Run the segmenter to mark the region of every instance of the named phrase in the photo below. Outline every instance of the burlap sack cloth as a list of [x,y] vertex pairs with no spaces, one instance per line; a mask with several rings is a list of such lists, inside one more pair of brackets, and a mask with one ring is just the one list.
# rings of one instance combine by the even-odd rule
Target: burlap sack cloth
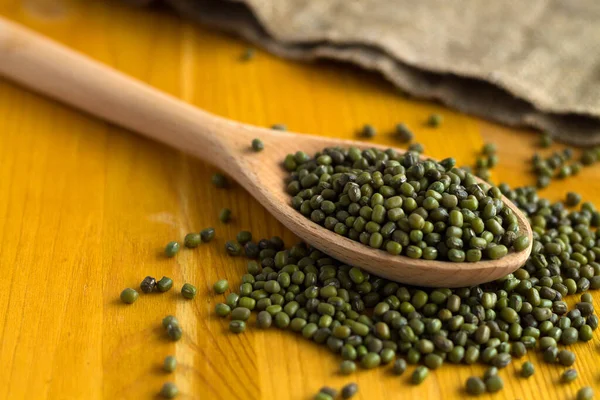
[[303,60],[325,58],[346,61],[380,72],[394,84],[411,95],[440,101],[459,110],[513,126],[528,126],[538,128],[565,142],[578,145],[600,144],[600,0],[268,0],[126,0],[140,5],[160,1],[170,5],[186,17],[214,27],[236,33],[259,46],[284,57]]

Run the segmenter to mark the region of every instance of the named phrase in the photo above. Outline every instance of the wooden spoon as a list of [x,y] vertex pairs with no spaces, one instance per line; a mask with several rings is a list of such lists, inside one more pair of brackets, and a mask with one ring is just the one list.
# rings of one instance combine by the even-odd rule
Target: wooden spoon
[[[276,131],[250,126],[213,115],[192,106],[66,48],[16,24],[0,19],[0,74],[33,90],[106,120],[192,154],[217,166],[235,179],[272,214],[295,234],[310,244],[339,260],[386,278],[414,285],[455,287],[472,285],[500,278],[522,266],[531,252],[531,246],[524,251],[510,253],[500,260],[469,263],[417,260],[402,256],[393,256],[384,251],[374,249],[334,233],[309,220],[291,207],[284,181],[288,173],[280,165],[287,154],[302,150],[310,154],[329,146],[383,147],[365,143]],[[524,216],[512,202],[503,199],[518,218],[521,232],[527,235],[532,243],[532,231]],[[253,138],[261,138],[266,148],[260,153],[253,152],[250,145]]]

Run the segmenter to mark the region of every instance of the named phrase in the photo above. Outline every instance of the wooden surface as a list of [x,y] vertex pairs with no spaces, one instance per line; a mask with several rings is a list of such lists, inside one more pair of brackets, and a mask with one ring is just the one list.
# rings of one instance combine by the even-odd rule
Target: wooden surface
[[[296,239],[238,185],[226,191],[214,189],[209,181],[214,168],[176,151],[84,115],[0,80],[0,263],[1,278],[0,303],[0,399],[154,399],[163,382],[174,379],[186,399],[307,399],[323,385],[338,386],[353,380],[360,384],[362,399],[451,399],[464,397],[462,387],[467,376],[484,371],[482,366],[444,366],[418,387],[410,386],[407,375],[397,379],[384,368],[347,377],[337,376],[338,358],[290,333],[257,331],[250,325],[247,334],[236,336],[228,333],[225,322],[213,316],[213,306],[223,298],[211,294],[212,283],[222,277],[236,285],[246,261],[224,256],[223,243],[241,229],[250,229],[258,236],[280,235],[290,244]],[[366,121],[380,128],[376,143],[396,144],[388,133],[398,121],[409,124],[432,157],[456,156],[460,164],[474,163],[477,151],[486,140],[499,145],[500,166],[492,173],[495,181],[519,185],[533,182],[526,163],[535,149],[537,135],[489,124],[430,103],[406,99],[376,75],[329,63],[310,65],[286,62],[259,51],[251,63],[238,61],[247,45],[236,39],[185,23],[172,16],[128,9],[109,1],[0,0],[0,14],[25,24],[77,50],[193,104],[226,117],[261,126],[282,122],[293,130],[350,139]],[[581,385],[592,385],[600,394],[600,333],[591,342],[574,345],[580,378],[569,386],[556,383],[563,368],[536,362],[537,373],[527,381],[514,376],[519,360],[500,373],[505,379],[505,390],[492,398],[522,399],[571,399]],[[184,301],[176,290],[166,294],[142,296],[134,306],[123,306],[117,299],[123,287],[136,287],[145,275],[173,277],[178,290],[185,281],[196,285],[200,293],[194,301]],[[558,183],[541,193],[552,199],[560,198],[576,187],[585,199],[600,203],[599,166],[584,169],[579,177]],[[217,240],[194,250],[184,250],[173,260],[159,256],[165,243],[208,226],[217,228]],[[175,345],[165,339],[160,320],[167,314],[176,314],[184,327],[185,337]],[[175,374],[169,375],[159,369],[164,356],[175,353],[180,364]],[[439,129],[425,128],[423,122],[431,112],[440,112],[446,119]],[[232,208],[234,217],[230,226],[219,223],[216,215],[223,205]],[[600,293],[595,293],[596,308],[600,308]]]

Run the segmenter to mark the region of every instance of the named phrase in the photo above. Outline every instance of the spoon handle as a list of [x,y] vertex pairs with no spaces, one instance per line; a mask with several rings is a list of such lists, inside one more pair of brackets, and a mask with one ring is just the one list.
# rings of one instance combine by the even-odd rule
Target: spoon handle
[[250,133],[247,126],[216,116],[185,103],[152,87],[67,48],[43,36],[0,17],[0,74],[30,89],[100,118],[192,154],[221,168],[232,168],[230,150],[233,143],[247,137]]

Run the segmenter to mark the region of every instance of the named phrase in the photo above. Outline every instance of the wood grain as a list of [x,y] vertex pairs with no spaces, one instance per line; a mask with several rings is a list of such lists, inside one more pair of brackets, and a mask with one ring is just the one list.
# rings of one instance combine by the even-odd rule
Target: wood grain
[[[213,281],[225,277],[234,285],[246,262],[225,256],[221,247],[241,229],[249,229],[259,236],[281,235],[289,244],[298,240],[239,186],[226,191],[214,189],[209,182],[214,168],[179,152],[84,115],[0,80],[0,260],[3,282],[0,299],[0,399],[153,398],[166,380],[175,380],[185,399],[306,399],[323,385],[339,386],[353,379],[361,385],[361,399],[397,398],[446,399],[463,398],[462,385],[467,376],[484,371],[482,366],[449,366],[435,372],[419,387],[410,386],[408,377],[396,378],[383,369],[358,373],[347,379],[336,374],[339,359],[289,333],[251,329],[244,335],[229,335],[225,322],[214,317],[212,310],[221,297],[210,294]],[[485,140],[499,144],[500,166],[493,172],[494,181],[518,185],[533,182],[526,163],[535,149],[536,134],[495,126],[435,105],[404,98],[377,76],[340,65],[321,63],[313,65],[289,63],[259,51],[250,64],[238,60],[247,45],[233,38],[190,25],[172,16],[129,9],[113,2],[64,0],[47,16],[35,1],[0,0],[0,15],[11,18],[198,107],[232,119],[261,126],[284,122],[293,130],[352,140],[361,125],[369,121],[380,129],[376,144],[394,145],[391,131],[397,122],[407,122],[432,157],[456,156],[460,164],[472,163]],[[502,372],[507,388],[493,398],[526,399],[571,399],[581,385],[592,385],[599,393],[598,332],[591,342],[574,345],[580,378],[570,385],[557,385],[562,368],[544,365],[535,354],[537,373],[527,381],[514,376],[521,362],[514,363]],[[144,296],[131,308],[118,303],[118,293],[126,286],[136,287],[145,275],[174,277],[178,288],[185,282],[196,284],[200,293],[193,302],[185,301],[175,293]],[[600,204],[600,186],[597,167],[585,168],[577,178],[555,183],[541,193],[554,200],[575,188],[587,199]],[[215,243],[180,253],[174,260],[159,256],[165,243],[207,226],[216,226],[218,233]],[[166,314],[176,314],[184,326],[185,338],[176,344],[166,341],[159,322]],[[159,370],[163,357],[175,353],[181,365],[171,377]],[[438,130],[425,127],[423,122],[431,112],[440,112],[446,120]],[[229,225],[218,224],[216,216],[222,205],[233,209],[234,221]],[[595,305],[600,308],[600,296],[595,292]]]

